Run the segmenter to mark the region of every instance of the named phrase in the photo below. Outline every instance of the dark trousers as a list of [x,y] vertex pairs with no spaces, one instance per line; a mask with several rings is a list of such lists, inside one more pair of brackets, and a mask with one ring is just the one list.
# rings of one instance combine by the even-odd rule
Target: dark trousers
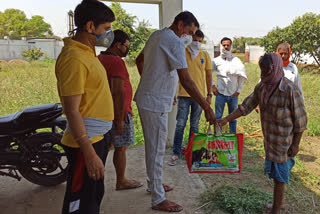
[[[88,177],[83,155],[79,148],[64,147],[67,157],[69,165],[67,177],[67,184],[64,199],[63,205],[62,214],[99,214],[100,210],[100,204],[102,200],[104,193],[104,178],[96,181]],[[107,143],[105,139],[93,144],[94,149],[105,165],[108,152],[107,147]]]

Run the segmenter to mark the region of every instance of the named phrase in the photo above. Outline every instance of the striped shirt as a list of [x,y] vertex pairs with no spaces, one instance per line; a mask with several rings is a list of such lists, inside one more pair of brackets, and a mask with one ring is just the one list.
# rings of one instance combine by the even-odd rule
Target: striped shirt
[[[274,92],[269,99],[268,106],[260,113],[262,129],[264,137],[264,146],[266,154],[266,159],[278,163],[283,163],[287,161],[288,157],[287,153],[289,148],[292,143],[294,133],[302,132],[306,129],[307,123],[307,117],[301,92],[297,86],[288,79],[284,77],[281,81],[278,88]],[[264,84],[260,82],[255,88],[253,93],[245,99],[239,108],[243,116],[248,115],[258,104],[261,106],[260,100],[261,94],[261,89]]]

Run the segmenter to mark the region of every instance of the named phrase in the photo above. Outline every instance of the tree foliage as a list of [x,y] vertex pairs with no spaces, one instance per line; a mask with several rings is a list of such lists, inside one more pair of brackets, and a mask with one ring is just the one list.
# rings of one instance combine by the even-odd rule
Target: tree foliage
[[245,51],[245,44],[250,45],[260,45],[261,41],[261,38],[243,37],[234,37],[232,45],[233,45],[233,49],[232,52],[235,53],[244,53]]
[[127,33],[130,39],[130,50],[128,55],[129,57],[129,63],[133,63],[138,55],[141,51],[143,48],[145,43],[151,34],[151,33],[155,31],[155,29],[150,29],[150,24],[146,21],[139,21],[136,16],[130,14],[126,12],[126,10],[121,7],[120,3],[112,3],[110,7],[115,14],[116,18],[116,19],[112,24],[112,29],[115,30],[119,29]]
[[271,31],[262,39],[261,44],[265,49],[266,53],[275,52],[278,44],[285,42],[290,44],[293,58],[292,59],[293,62],[298,62],[303,55],[309,55],[314,58],[318,65],[320,65],[320,16],[313,13],[307,13],[302,16],[297,18],[287,27],[283,28],[276,27]]
[[45,22],[42,16],[35,15],[28,19],[23,11],[16,9],[7,9],[3,12],[0,11],[0,37],[9,36],[10,39],[21,39],[21,37],[43,37],[49,35],[53,35],[51,28],[51,25]]

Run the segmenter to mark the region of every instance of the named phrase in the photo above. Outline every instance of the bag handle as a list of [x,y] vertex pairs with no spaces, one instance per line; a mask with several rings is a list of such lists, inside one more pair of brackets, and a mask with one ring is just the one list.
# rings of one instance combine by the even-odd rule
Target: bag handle
[[[222,130],[219,124],[216,122],[214,125],[214,130],[217,136],[221,136],[222,134]],[[210,123],[207,130],[207,134],[213,134],[212,131]]]

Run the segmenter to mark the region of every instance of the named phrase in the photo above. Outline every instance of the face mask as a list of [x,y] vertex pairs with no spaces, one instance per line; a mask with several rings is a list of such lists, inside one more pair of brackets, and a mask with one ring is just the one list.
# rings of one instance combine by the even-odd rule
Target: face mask
[[196,41],[192,41],[192,42],[189,46],[189,48],[188,46],[191,56],[192,60],[198,56],[200,52],[201,44],[200,42]]
[[193,50],[198,51],[196,50],[200,50],[201,46],[201,43],[198,41],[192,41],[192,42],[189,47]]
[[182,35],[180,38],[182,42],[185,46],[186,47],[191,44],[193,39],[191,35],[183,34]]
[[102,46],[108,48],[110,47],[114,39],[114,34],[112,30],[109,30],[105,32],[104,33],[99,35],[95,35],[96,37],[96,46]]

